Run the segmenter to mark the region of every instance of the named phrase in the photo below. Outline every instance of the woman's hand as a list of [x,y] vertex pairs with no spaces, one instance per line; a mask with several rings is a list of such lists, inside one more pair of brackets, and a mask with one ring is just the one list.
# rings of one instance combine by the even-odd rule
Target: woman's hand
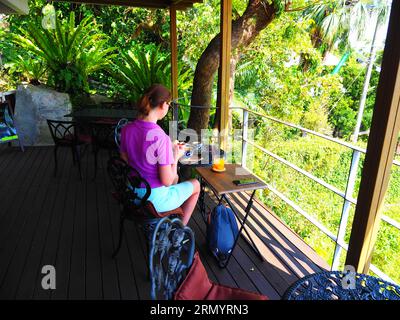
[[185,153],[185,148],[184,144],[176,143],[174,143],[173,146],[173,152],[175,160],[178,161]]

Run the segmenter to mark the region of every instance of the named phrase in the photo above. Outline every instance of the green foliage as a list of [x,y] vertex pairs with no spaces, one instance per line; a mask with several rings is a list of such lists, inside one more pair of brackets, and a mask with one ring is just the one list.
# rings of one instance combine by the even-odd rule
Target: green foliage
[[12,90],[16,87],[17,84],[15,83],[13,78],[11,78],[8,72],[4,69],[0,69],[0,92]]
[[[362,93],[366,70],[366,64],[357,62],[356,56],[353,54],[341,69],[339,75],[342,79],[344,91],[334,98],[329,111],[329,121],[334,126],[336,135],[342,137],[349,137],[354,130],[356,122],[357,113],[359,106],[359,101]],[[365,109],[362,121],[361,131],[368,130],[370,127],[372,118],[372,114],[375,102],[375,94],[379,79],[379,71],[375,68],[373,68],[366,102]],[[381,58],[382,54],[380,51],[376,64]]]
[[[184,11],[178,11],[177,16],[177,27],[181,36],[180,41],[178,41],[178,48],[182,55],[182,59],[192,67],[193,71],[201,55],[211,41],[220,30],[220,25],[219,21],[220,15],[220,0],[205,0],[203,3],[195,4],[192,9]],[[244,4],[242,1],[235,1],[235,2]],[[238,11],[242,10],[244,8],[238,8]]]
[[274,5],[276,12],[276,16],[280,16],[283,12],[285,8],[285,1],[281,0],[273,0]]
[[167,79],[170,74],[166,72],[169,67],[169,61],[168,56],[161,54],[159,48],[149,47],[147,51],[139,47],[135,47],[125,53],[121,53],[121,60],[116,62],[115,65],[116,70],[115,77],[125,88],[128,95],[127,98],[131,101],[137,101],[144,91],[154,83],[159,83],[165,85],[171,81]]
[[[134,102],[138,100],[145,90],[153,84],[159,83],[171,89],[171,71],[170,54],[163,53],[160,48],[153,45],[149,45],[144,48],[137,46],[126,52],[121,52],[121,59],[114,64],[114,75],[116,80],[121,84],[124,89],[125,97]],[[178,63],[178,87],[182,96],[184,96],[184,92],[190,88],[191,84],[191,70],[185,67],[183,63]]]
[[19,73],[29,82],[33,84],[37,84],[40,83],[40,79],[43,79],[46,72],[47,68],[44,61],[40,59],[28,57],[24,57],[19,55],[12,60],[4,66],[10,74]]
[[346,47],[350,45],[349,41],[350,37],[349,36],[350,32],[357,33],[357,39],[360,39],[365,36],[365,32],[369,21],[369,13],[367,5],[364,1],[338,1],[331,0],[308,7],[304,12],[304,18],[312,20],[311,30],[312,34],[320,39],[316,40],[316,43],[326,44],[326,49],[332,48],[334,44],[344,43]]
[[[292,201],[297,204],[312,217],[328,228],[333,233],[337,232],[343,202],[342,198],[301,174],[256,150],[250,149],[247,157],[254,155],[253,170],[272,186]],[[340,189],[344,188],[346,181],[346,175],[350,161],[347,150],[333,143],[309,135],[285,141],[281,140],[274,141],[264,146],[272,152],[296,165],[317,177],[324,180]],[[277,214],[327,261],[331,261],[334,248],[334,243],[307,220],[266,189],[261,196],[268,206]]]
[[[241,100],[253,108],[257,105],[261,105],[266,114],[291,122],[303,125],[310,129],[321,131],[325,133],[331,132],[331,126],[328,122],[328,111],[333,101],[333,97],[340,95],[342,88],[340,77],[327,74],[326,70],[321,64],[321,55],[312,45],[307,29],[309,22],[305,21],[298,21],[297,15],[287,15],[275,19],[265,31],[261,32],[260,36],[251,47],[243,52],[243,56],[237,68],[235,84],[235,90]],[[304,70],[301,63],[307,59],[308,69]]]
[[107,36],[100,32],[94,20],[90,17],[84,18],[75,28],[75,13],[71,12],[69,18],[62,20],[56,16],[55,23],[55,29],[46,30],[42,28],[39,21],[29,21],[25,28],[20,28],[20,34],[15,33],[11,34],[12,40],[26,52],[30,54],[38,57],[44,61],[49,72],[49,84],[53,85],[59,91],[71,93],[89,92],[89,85],[88,80],[90,75],[95,72],[106,68],[110,63],[111,54],[116,48],[107,46]]

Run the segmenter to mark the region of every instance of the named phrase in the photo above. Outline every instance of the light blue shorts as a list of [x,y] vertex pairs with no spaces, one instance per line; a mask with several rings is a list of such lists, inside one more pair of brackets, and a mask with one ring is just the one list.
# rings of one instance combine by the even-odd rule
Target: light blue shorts
[[[164,212],[168,211],[173,210],[179,207],[192,195],[193,191],[193,185],[190,181],[186,181],[178,184],[172,185],[167,187],[165,186],[160,187],[151,189],[151,193],[148,200],[151,201],[155,208],[159,212]],[[136,191],[139,197],[143,197],[146,192],[146,188],[137,188]]]

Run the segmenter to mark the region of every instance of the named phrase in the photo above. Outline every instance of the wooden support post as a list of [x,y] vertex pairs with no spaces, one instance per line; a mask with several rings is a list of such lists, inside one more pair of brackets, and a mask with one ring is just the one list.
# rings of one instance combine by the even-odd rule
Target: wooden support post
[[381,218],[381,209],[388,183],[400,126],[400,40],[398,31],[400,27],[400,1],[393,1],[391,14],[385,48],[382,62],[382,66],[371,127],[358,198],[352,229],[346,261],[346,265],[351,265],[355,267],[357,272],[367,273],[368,272]]
[[242,140],[242,159],[241,163],[243,167],[246,167],[247,163],[247,148],[248,142],[247,144],[248,134],[248,128],[249,114],[247,110],[243,110],[243,121]]
[[220,142],[222,150],[227,150],[227,145],[229,118],[229,100],[230,78],[230,68],[231,46],[232,22],[232,0],[221,0],[221,15],[220,22],[221,29],[220,33],[221,35],[221,45],[220,64],[218,82],[218,93],[219,97],[216,99],[221,103],[216,106],[220,108]]
[[176,13],[176,9],[173,4],[170,8],[170,39],[171,61],[171,84],[172,96],[174,100],[178,98],[178,61],[177,38],[177,34]]

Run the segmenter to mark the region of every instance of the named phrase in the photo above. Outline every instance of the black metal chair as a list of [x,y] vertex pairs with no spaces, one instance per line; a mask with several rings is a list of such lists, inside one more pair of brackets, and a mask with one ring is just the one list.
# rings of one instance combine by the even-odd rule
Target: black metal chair
[[168,300],[172,299],[176,290],[185,277],[187,272],[191,266],[193,261],[195,250],[195,241],[194,234],[190,227],[183,225],[179,218],[171,219],[168,217],[163,217],[157,224],[153,231],[150,248],[149,258],[149,262],[151,285],[151,298],[154,300],[159,299]]
[[239,288],[235,288],[213,282],[209,278],[206,270],[201,260],[198,252],[195,252],[195,239],[193,231],[187,226],[183,226],[182,222],[178,219],[172,219],[165,217],[158,222],[153,232],[149,260],[151,287],[151,298],[154,300],[224,300],[268,300],[267,296]]
[[55,166],[54,171],[54,176],[58,175],[57,174],[58,162],[57,153],[59,147],[66,147],[71,149],[73,164],[78,164],[79,176],[82,180],[81,165],[81,160],[80,147],[91,143],[91,136],[85,133],[85,129],[77,123],[72,121],[65,121],[51,120],[47,119],[47,121],[51,135],[55,144],[54,151]]
[[98,161],[98,154],[101,149],[107,150],[110,158],[114,155],[118,155],[118,148],[115,143],[114,134],[115,124],[108,123],[104,122],[94,122],[89,125],[91,126],[92,142],[94,158],[94,179],[97,175]]
[[115,144],[117,145],[118,149],[120,148],[121,132],[122,128],[129,123],[129,120],[125,118],[121,118],[123,119],[120,119],[114,129],[114,136]]
[[[128,165],[125,161],[118,157],[113,157],[108,161],[107,170],[114,187],[113,197],[120,203],[120,224],[118,245],[113,254],[113,259],[117,255],[122,244],[124,221],[131,220],[138,224],[143,230],[147,240],[145,244],[149,245],[154,229],[159,220],[167,216],[175,217],[183,215],[183,211],[180,207],[170,211],[160,213],[155,209],[153,205],[148,199],[151,193],[151,189],[149,183],[141,176],[139,172]],[[146,188],[146,194],[141,198],[134,190],[138,188]]]
[[92,141],[94,157],[94,162],[95,168],[94,177],[95,179],[97,175],[98,161],[98,154],[101,149],[107,150],[110,158],[119,156],[120,139],[121,131],[122,127],[128,123],[128,119],[121,119],[116,123],[107,122],[101,121],[97,121],[90,124],[91,128]]

